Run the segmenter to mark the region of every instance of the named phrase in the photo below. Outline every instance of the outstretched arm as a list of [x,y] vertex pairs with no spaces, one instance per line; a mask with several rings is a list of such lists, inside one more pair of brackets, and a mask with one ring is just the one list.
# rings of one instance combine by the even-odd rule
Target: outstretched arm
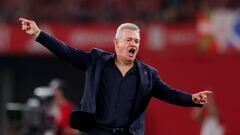
[[205,104],[207,103],[207,94],[209,94],[212,92],[210,91],[204,91],[193,94],[188,93],[178,90],[175,89],[171,87],[165,83],[158,77],[156,77],[155,83],[153,89],[153,96],[159,99],[172,104],[183,106],[187,106],[191,107],[192,106],[201,107]]
[[37,25],[34,21],[23,18],[19,18],[19,21],[21,21],[22,29],[26,33],[30,35],[35,37],[37,42],[41,43],[44,46],[53,53],[57,56],[67,61],[80,68],[80,69],[85,71],[87,69],[91,62],[91,59],[90,54],[78,49],[73,48],[67,45],[63,42],[59,40],[54,37],[47,34],[48,33],[43,32],[39,29]]

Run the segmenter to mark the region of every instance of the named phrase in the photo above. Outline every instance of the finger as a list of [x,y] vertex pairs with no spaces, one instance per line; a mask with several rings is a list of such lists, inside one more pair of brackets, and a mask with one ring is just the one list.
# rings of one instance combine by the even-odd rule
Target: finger
[[29,29],[30,28],[30,24],[27,22],[22,22],[22,28],[25,28],[23,29],[28,28]]
[[22,21],[22,25],[29,25],[29,22],[26,22]]
[[214,92],[207,90],[203,91],[204,94],[212,94]]
[[199,103],[201,99],[200,97],[196,96],[193,98],[193,101]]
[[203,97],[203,98],[199,100],[201,101],[207,102],[207,97]]
[[204,93],[200,93],[199,96],[201,99],[203,98],[205,94]]
[[22,28],[22,30],[25,30],[26,29],[23,25]]
[[201,101],[200,104],[203,105],[207,104],[207,102],[203,101]]
[[202,98],[203,99],[207,99],[207,95],[203,95]]
[[198,100],[201,99],[199,95],[200,94],[193,94],[192,96],[194,100]]
[[201,93],[198,95],[202,98],[207,97],[207,93]]
[[197,100],[201,100],[201,97],[196,97]]
[[203,91],[208,94],[212,94],[214,92],[207,90]]
[[23,18],[19,18],[19,20],[23,23],[31,23],[33,21]]
[[20,17],[19,20],[22,21],[31,21],[25,18]]
[[22,30],[26,30],[30,28],[29,26],[25,25],[23,25],[22,28]]
[[200,100],[201,105],[202,104],[206,104],[207,103],[207,99],[202,99],[204,100]]

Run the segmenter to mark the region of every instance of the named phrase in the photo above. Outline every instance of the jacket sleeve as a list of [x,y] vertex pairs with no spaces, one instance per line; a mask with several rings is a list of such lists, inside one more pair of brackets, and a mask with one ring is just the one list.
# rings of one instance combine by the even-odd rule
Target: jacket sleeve
[[192,100],[192,95],[188,93],[175,89],[171,87],[161,80],[159,76],[156,73],[156,76],[154,78],[154,84],[152,92],[153,97],[157,98],[166,102],[176,105],[190,107],[201,107],[203,106],[199,104],[195,104]]
[[54,54],[60,58],[65,60],[69,62],[75,66],[79,67],[80,69],[84,71],[87,70],[88,66],[90,65],[91,61],[90,53],[85,52],[81,50],[77,49],[74,48],[69,46],[63,42],[46,33],[42,31],[41,31],[39,35],[36,39],[36,41],[43,45],[45,47],[49,50]]

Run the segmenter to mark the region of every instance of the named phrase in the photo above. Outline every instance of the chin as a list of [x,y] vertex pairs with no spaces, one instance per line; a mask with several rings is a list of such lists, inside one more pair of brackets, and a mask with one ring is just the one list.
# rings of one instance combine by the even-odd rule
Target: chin
[[126,61],[130,62],[134,62],[135,58],[134,56],[134,58],[130,58]]

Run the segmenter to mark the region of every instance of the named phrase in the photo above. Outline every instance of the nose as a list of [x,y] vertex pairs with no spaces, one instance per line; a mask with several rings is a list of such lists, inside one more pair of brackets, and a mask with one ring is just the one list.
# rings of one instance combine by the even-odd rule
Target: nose
[[129,42],[130,47],[137,47],[138,46],[138,42],[137,44],[133,39],[131,42]]
[[129,47],[132,48],[137,49],[137,45],[134,43],[130,43]]
[[130,46],[134,46],[135,43],[134,40],[132,40],[129,42]]

